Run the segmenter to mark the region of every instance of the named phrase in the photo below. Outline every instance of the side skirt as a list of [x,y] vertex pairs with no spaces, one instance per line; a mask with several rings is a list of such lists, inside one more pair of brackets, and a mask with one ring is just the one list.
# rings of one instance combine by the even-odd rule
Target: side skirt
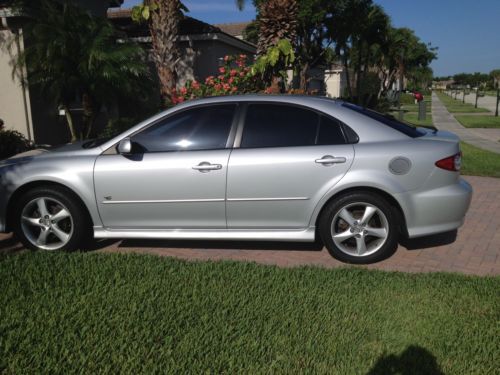
[[268,230],[214,229],[210,230],[184,229],[158,230],[147,230],[113,229],[98,227],[94,227],[94,237],[101,239],[179,239],[206,240],[237,240],[260,241],[286,241],[309,242],[314,242],[315,238],[315,227],[310,227],[306,229],[292,230],[282,230],[284,229]]

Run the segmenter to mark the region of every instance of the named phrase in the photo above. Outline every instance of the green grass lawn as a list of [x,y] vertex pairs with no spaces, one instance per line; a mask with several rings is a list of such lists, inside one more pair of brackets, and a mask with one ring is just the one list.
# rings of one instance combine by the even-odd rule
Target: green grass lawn
[[464,126],[468,128],[500,128],[500,117],[479,115],[479,116],[456,115],[455,118]]
[[490,176],[491,177],[500,177],[500,155],[495,153],[478,148],[463,142],[462,141],[460,146],[463,154],[461,173],[465,175]]
[[454,113],[471,113],[486,112],[490,112],[484,108],[475,108],[473,104],[467,103],[462,103],[461,98],[456,100],[449,96],[443,93],[436,92],[439,98],[446,107],[449,112]]
[[[422,121],[418,120],[418,113],[412,112],[405,112],[403,115],[403,120],[413,125],[417,126],[428,127],[433,125],[432,117],[431,113],[427,113],[426,115],[426,119]],[[399,115],[398,112],[391,112],[389,113],[397,119],[399,119]]]
[[329,270],[318,268],[283,269],[247,263],[215,262],[188,262],[150,256],[109,254],[26,253],[0,258],[0,373],[238,373],[274,373],[385,374],[414,373],[486,374],[497,372],[500,353],[498,335],[500,277],[470,277],[452,274],[410,274],[352,269]]
[[[416,104],[409,104],[405,105],[402,105],[402,109],[406,112],[418,112],[419,110],[418,105]],[[428,112],[428,113],[432,111],[432,108],[430,102],[427,102],[426,105],[426,112]]]
[[432,126],[433,122],[432,119],[432,115],[429,113],[426,114],[426,119],[424,120],[418,120],[418,113],[405,113],[404,116],[404,120],[414,125],[421,126]]

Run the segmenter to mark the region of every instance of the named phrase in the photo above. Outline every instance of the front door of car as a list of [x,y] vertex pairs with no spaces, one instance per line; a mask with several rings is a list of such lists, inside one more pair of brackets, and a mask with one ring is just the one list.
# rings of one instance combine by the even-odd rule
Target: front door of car
[[96,198],[101,218],[105,227],[119,229],[176,229],[203,228],[226,228],[225,202],[227,166],[230,150],[228,146],[236,106],[231,104],[192,108],[178,112],[165,118],[132,136],[132,151],[130,155],[112,154],[102,154],[96,161],[94,173]]
[[339,121],[308,109],[289,105],[263,104],[248,104],[242,131],[238,131],[235,148],[231,154],[228,169],[227,196],[227,222],[230,229],[252,228],[268,229],[275,228],[292,229],[307,228],[314,209],[321,198],[330,189],[346,174],[354,158],[354,150],[352,145],[347,143],[344,126]]

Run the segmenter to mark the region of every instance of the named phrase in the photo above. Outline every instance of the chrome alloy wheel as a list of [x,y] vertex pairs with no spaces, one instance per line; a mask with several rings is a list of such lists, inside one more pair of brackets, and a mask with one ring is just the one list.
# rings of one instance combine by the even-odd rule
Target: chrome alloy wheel
[[37,247],[46,250],[55,250],[63,248],[70,240],[74,229],[73,219],[68,209],[59,201],[53,198],[45,197],[41,197],[31,201],[23,208],[21,216],[21,227],[24,234],[29,241]]
[[346,254],[357,257],[367,256],[376,252],[383,246],[387,239],[389,234],[389,224],[385,214],[378,208],[372,204],[361,202],[355,202],[347,205],[341,208],[334,217],[331,226],[331,233],[334,243],[340,250]]

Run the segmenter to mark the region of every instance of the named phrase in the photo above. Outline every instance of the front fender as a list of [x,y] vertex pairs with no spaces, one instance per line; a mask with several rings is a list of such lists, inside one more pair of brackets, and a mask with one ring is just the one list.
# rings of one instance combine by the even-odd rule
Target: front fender
[[90,215],[94,225],[102,225],[97,209],[94,191],[93,170],[95,157],[87,156],[82,157],[62,158],[48,158],[43,160],[7,165],[0,169],[0,190],[2,193],[0,199],[0,231],[6,231],[7,213],[8,207],[13,196],[22,189],[30,185],[39,185],[45,183],[49,183],[58,184],[69,189],[80,198],[85,205]]

